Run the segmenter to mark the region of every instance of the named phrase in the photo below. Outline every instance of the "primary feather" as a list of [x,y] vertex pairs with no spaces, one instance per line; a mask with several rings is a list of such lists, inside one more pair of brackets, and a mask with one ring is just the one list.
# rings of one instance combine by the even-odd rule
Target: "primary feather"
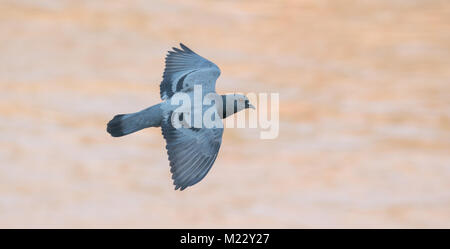
[[[173,51],[169,51],[165,60],[165,69],[163,75],[163,79],[160,85],[160,91],[161,99],[165,100],[173,96],[177,92],[193,90],[193,84],[201,84],[205,91],[215,91],[215,83],[220,74],[220,70],[215,64],[199,55],[181,43],[180,42],[181,49],[173,48]],[[197,80],[201,78],[201,81]]]
[[204,178],[209,171],[217,156],[221,143],[223,131],[223,128],[186,128],[182,127],[177,129],[172,126],[172,113],[169,113],[164,119],[162,123],[162,132],[167,144],[166,146],[171,168],[172,178],[174,181],[175,189],[179,188],[183,190],[187,187],[195,184]]

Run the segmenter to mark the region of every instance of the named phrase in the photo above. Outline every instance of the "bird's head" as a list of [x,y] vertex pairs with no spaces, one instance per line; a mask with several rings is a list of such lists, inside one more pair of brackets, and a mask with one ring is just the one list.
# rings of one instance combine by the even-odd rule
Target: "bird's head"
[[229,116],[242,110],[250,108],[255,109],[255,107],[251,104],[249,100],[245,95],[237,94],[228,94],[226,95],[222,95],[223,107],[222,114],[222,118],[225,118]]
[[[238,111],[249,108],[254,109],[256,108],[251,104],[249,100],[245,95],[235,94],[236,100],[234,101],[236,101],[238,105]],[[243,106],[243,108],[239,108],[241,106]]]

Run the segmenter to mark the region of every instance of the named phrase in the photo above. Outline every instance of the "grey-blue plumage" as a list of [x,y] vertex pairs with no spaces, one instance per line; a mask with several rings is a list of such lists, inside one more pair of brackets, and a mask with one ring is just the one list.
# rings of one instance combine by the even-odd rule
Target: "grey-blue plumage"
[[160,86],[160,95],[163,100],[172,97],[175,92],[186,92],[193,89],[194,84],[201,84],[203,88],[204,92],[215,92],[215,83],[221,72],[217,65],[195,53],[184,45],[180,43],[180,45],[183,50],[177,48],[173,48],[174,51],[169,51],[164,62],[166,66],[163,75],[163,80]]
[[[186,93],[191,99],[192,104],[194,85],[201,85],[203,98],[206,94],[216,94],[215,89],[216,81],[220,74],[220,70],[215,64],[199,55],[184,45],[180,44],[181,49],[175,48],[169,52],[165,60],[165,68],[160,86],[160,92],[163,102],[136,113],[116,115],[107,125],[107,131],[114,137],[118,137],[133,133],[142,129],[150,127],[161,127],[163,135],[166,141],[166,147],[170,163],[172,176],[176,190],[182,190],[197,183],[203,179],[211,168],[217,157],[222,140],[223,128],[189,127],[174,128],[172,124],[172,115],[177,106],[171,104],[171,97],[178,92]],[[225,118],[230,115],[244,109],[253,107],[245,96],[234,94],[232,95],[222,95],[223,104],[217,105],[213,102],[216,108],[217,114],[220,118]],[[202,112],[209,107],[203,106]]]
[[128,114],[119,114],[114,117],[107,125],[107,131],[114,137],[118,137],[126,135],[140,130],[145,128],[152,127],[158,127],[161,125],[162,117],[162,109],[160,108],[161,104],[157,104],[139,112]]
[[177,189],[179,188],[182,190],[199,182],[208,172],[216,159],[221,143],[223,131],[223,128],[193,128],[186,128],[182,127],[177,129],[172,126],[171,118],[173,116],[170,114],[162,121],[162,132],[167,144],[166,147],[168,154],[171,168],[172,178]]

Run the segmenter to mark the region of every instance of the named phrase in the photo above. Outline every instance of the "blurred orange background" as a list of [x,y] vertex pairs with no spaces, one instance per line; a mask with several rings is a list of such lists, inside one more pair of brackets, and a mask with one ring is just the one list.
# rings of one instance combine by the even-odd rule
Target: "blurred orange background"
[[[0,228],[68,227],[143,228],[381,228],[450,227],[450,2],[437,0],[317,1],[270,0],[214,1],[139,1],[61,1],[0,0]],[[121,138],[112,138],[106,131],[106,124],[115,114],[137,111],[160,102],[159,90],[166,51],[181,42],[220,66],[222,74],[217,83],[217,92],[276,92],[280,94],[280,134],[276,140],[259,140],[259,129],[226,129],[221,150],[211,172],[198,184],[182,192],[173,190],[164,140],[158,128],[149,129]]]

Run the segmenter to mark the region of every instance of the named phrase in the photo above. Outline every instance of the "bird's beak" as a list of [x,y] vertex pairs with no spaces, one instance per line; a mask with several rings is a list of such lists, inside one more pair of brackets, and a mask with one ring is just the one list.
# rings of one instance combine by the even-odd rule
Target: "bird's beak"
[[251,104],[249,104],[249,108],[250,108],[255,110],[256,108]]

